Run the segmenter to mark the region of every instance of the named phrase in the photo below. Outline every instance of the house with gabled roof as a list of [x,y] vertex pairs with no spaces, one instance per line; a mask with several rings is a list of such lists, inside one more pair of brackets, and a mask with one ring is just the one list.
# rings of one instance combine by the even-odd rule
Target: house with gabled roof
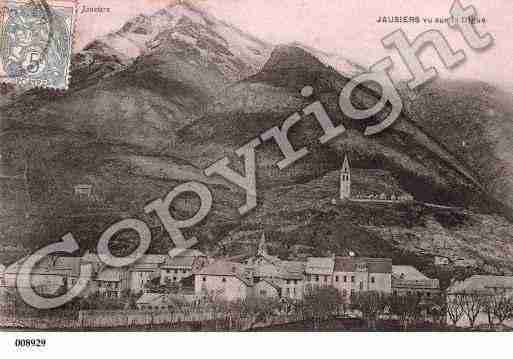
[[117,298],[121,297],[122,292],[129,288],[129,273],[127,268],[117,268],[104,266],[99,272],[94,281],[96,284],[98,292],[103,295],[110,298]]
[[148,282],[160,276],[160,266],[164,264],[166,260],[167,256],[165,255],[159,255],[149,254],[143,256],[136,262],[130,266],[129,273],[129,287],[132,293],[137,293],[145,290],[145,287]]
[[188,249],[174,248],[169,253],[164,263],[160,267],[160,283],[164,284],[168,282],[178,282],[193,275],[193,271],[202,267],[208,263],[208,257],[200,251],[195,249]]
[[334,261],[333,278],[332,285],[340,291],[343,297],[349,300],[350,294],[362,291],[375,291],[387,293],[391,293],[392,260],[387,258],[374,258],[349,256],[343,257],[335,257]]
[[30,256],[26,256],[6,267],[4,274],[5,287],[14,288],[18,287],[18,282],[31,287],[41,294],[51,295],[56,293],[60,288],[67,285],[67,276],[69,273],[61,267],[55,267],[55,258],[57,257],[49,256],[44,258],[35,265],[30,272],[26,271],[23,265]]
[[447,293],[450,295],[462,294],[476,292],[480,292],[484,294],[500,294],[504,293],[513,294],[513,276],[480,275],[474,275],[462,281],[456,281],[447,289]]
[[[262,234],[256,255],[247,260],[246,270],[253,279],[255,285],[254,294],[268,296],[264,293],[272,293],[280,297],[283,296],[293,299],[298,299],[302,298],[303,291],[305,263],[297,261],[288,261],[282,260],[277,257],[269,255],[267,251],[267,247],[265,241],[265,234]],[[261,286],[271,286],[266,289],[256,288]],[[266,280],[268,281],[257,286],[261,280]],[[279,288],[276,292],[271,288]]]
[[414,267],[409,265],[393,265],[392,282],[392,293],[398,295],[406,295],[415,294],[420,296],[431,297],[440,294],[440,287],[438,279],[429,278]]
[[308,257],[307,260],[305,269],[306,281],[307,285],[314,287],[331,285],[334,266],[334,257]]
[[210,264],[194,272],[194,280],[195,294],[200,298],[206,295],[213,294],[219,294],[226,300],[230,300],[244,299],[252,294],[253,281],[246,270],[246,266],[240,263],[220,260]]

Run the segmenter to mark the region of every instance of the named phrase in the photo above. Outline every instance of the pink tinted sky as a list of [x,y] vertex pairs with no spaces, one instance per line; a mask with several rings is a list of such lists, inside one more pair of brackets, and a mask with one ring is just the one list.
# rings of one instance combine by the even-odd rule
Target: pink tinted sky
[[[391,56],[396,66],[392,75],[399,77],[404,75],[405,69],[395,51],[384,49],[379,39],[401,27],[411,39],[429,27],[419,24],[377,24],[376,19],[380,16],[433,16],[444,17],[448,16],[452,0],[267,0],[204,0],[197,3],[217,17],[230,23],[266,41],[277,44],[298,41],[325,51],[341,55],[367,66],[372,64],[385,56]],[[463,49],[467,56],[467,61],[453,71],[439,70],[442,77],[467,77],[509,85],[513,82],[513,0],[460,0],[463,6],[473,5],[477,8],[479,16],[487,18],[487,24],[478,26],[478,30],[490,32],[496,40],[493,47],[481,53],[474,52],[466,44],[459,33],[445,25],[431,25],[446,35],[454,49]],[[79,14],[77,29],[77,50],[93,39],[110,31],[117,30],[130,18],[140,13],[152,13],[173,2],[173,0],[80,0],[80,5],[109,7],[112,11],[102,14]],[[434,53],[428,49],[422,56],[425,60]],[[440,66],[440,62],[431,63]]]

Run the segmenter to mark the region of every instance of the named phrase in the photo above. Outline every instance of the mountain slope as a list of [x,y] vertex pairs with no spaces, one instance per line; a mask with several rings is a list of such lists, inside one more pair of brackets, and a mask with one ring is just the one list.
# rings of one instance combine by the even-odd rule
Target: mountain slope
[[[118,219],[137,215],[152,226],[152,252],[164,253],[172,244],[156,217],[141,214],[148,201],[161,197],[178,184],[192,180],[205,183],[213,192],[215,206],[204,222],[186,232],[197,236],[204,251],[225,255],[247,252],[255,233],[269,232],[271,245],[281,256],[295,258],[307,255],[345,254],[352,249],[361,255],[390,256],[397,262],[413,261],[431,270],[433,257],[444,253],[456,262],[458,257],[475,259],[494,272],[513,268],[513,228],[488,194],[483,169],[454,149],[455,135],[439,134],[433,117],[424,112],[425,102],[413,103],[391,128],[373,137],[363,136],[364,126],[380,120],[380,116],[361,122],[345,117],[338,106],[339,91],[350,81],[348,76],[364,70],[341,57],[336,59],[301,45],[278,46],[274,49],[190,6],[177,5],[150,16],[139,16],[114,34],[94,42],[74,58],[73,86],[65,93],[34,90],[18,98],[16,102],[1,109],[0,151],[25,177],[31,215],[27,223],[18,218],[2,219],[2,233],[33,250],[71,230],[82,243],[83,250],[93,249],[102,230]],[[242,218],[236,210],[244,202],[244,192],[220,177],[205,178],[203,169],[227,155],[236,169],[242,171],[235,149],[319,99],[336,125],[342,122],[348,131],[324,146],[317,141],[323,132],[313,117],[305,118],[292,128],[289,135],[294,148],[309,147],[310,154],[283,171],[275,165],[283,157],[275,144],[269,141],[257,147],[258,208]],[[355,186],[368,193],[390,192],[413,195],[419,202],[385,205],[354,203],[334,206],[331,201],[338,194],[337,172],[345,155],[350,157]],[[353,100],[356,106],[367,107],[376,102],[378,94],[364,87],[356,89]],[[193,213],[198,204],[194,197],[183,197],[173,205],[172,212],[185,215]],[[73,186],[84,183],[93,185],[94,197],[83,202],[74,195]],[[118,237],[115,247],[125,251],[138,242],[134,237]],[[312,86],[315,94],[307,100],[299,93],[304,86]],[[423,201],[446,206],[437,208]]]

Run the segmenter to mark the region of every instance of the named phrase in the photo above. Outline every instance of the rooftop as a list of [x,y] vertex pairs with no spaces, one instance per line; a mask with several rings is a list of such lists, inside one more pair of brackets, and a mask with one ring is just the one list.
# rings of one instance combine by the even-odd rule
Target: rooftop
[[116,282],[120,282],[123,278],[124,274],[124,270],[121,268],[113,268],[107,267],[102,270],[99,273],[96,279],[97,281]]
[[334,265],[334,261],[335,261],[333,257],[308,257],[306,265],[306,272],[310,274],[330,275],[333,273]]
[[355,257],[351,257],[335,257],[334,271],[341,272],[355,272],[360,270],[367,271],[370,273],[392,273],[392,260],[387,258],[377,258]]
[[393,265],[392,268],[392,272],[393,276],[397,278],[401,278],[409,280],[425,280],[430,279],[414,267],[413,266],[405,265]]
[[250,283],[246,277],[245,274],[247,267],[241,263],[225,261],[217,261],[195,272],[195,274],[199,275],[220,276],[232,276],[236,277],[245,283],[249,285]]
[[449,293],[455,293],[477,291],[485,291],[495,289],[502,289],[513,290],[513,276],[505,276],[483,275],[473,275],[465,280],[457,282],[450,286],[448,290]]

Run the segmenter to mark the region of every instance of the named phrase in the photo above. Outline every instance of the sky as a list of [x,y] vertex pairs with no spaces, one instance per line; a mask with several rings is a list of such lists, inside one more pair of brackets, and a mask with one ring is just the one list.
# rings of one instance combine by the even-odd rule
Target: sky
[[[381,38],[401,27],[411,40],[430,27],[442,31],[455,50],[462,49],[468,59],[462,65],[452,70],[445,70],[439,61],[429,59],[435,54],[430,48],[420,56],[429,64],[437,66],[441,77],[462,78],[472,78],[513,87],[513,0],[460,0],[463,6],[474,5],[478,12],[478,16],[486,18],[487,24],[476,26],[479,31],[489,33],[495,38],[494,46],[482,52],[476,52],[468,47],[460,33],[444,24],[430,25],[419,24],[377,23],[377,17],[384,16],[448,17],[452,0],[261,0],[197,0],[197,4],[206,9],[215,16],[257,37],[274,44],[280,44],[298,41],[321,50],[346,57],[367,67],[387,56],[391,56],[395,66],[391,76],[404,78],[407,71],[395,50],[385,49],[381,43]],[[117,30],[129,19],[141,13],[150,14],[177,0],[80,0],[79,16],[77,26],[76,50],[80,49],[93,39],[111,31]],[[96,14],[80,14],[83,5],[93,7],[109,7],[111,12]]]

